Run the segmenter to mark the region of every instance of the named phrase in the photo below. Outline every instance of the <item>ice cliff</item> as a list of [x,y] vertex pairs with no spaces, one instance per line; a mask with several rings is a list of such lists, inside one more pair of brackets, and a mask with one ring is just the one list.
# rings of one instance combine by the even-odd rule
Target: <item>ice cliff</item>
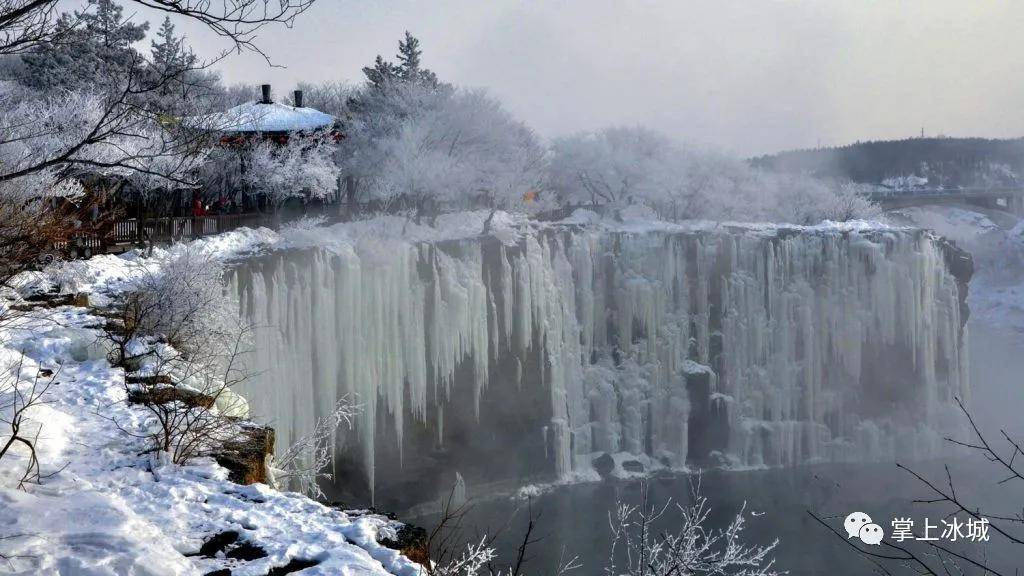
[[529,478],[567,478],[592,472],[591,462],[602,453],[625,454],[649,466],[681,467],[720,463],[736,466],[782,466],[815,461],[847,461],[933,454],[956,419],[951,398],[968,394],[963,300],[966,282],[949,271],[949,248],[926,232],[910,229],[829,227],[612,230],[564,225],[535,229],[514,239],[485,236],[447,241],[412,242],[394,238],[330,243],[330,247],[278,250],[240,263],[229,278],[243,314],[257,326],[255,351],[249,361],[256,376],[242,388],[256,416],[276,426],[280,447],[306,432],[341,395],[353,395],[363,407],[357,427],[337,437],[337,495],[373,494],[392,508],[428,499],[445,490],[457,469],[469,484]]

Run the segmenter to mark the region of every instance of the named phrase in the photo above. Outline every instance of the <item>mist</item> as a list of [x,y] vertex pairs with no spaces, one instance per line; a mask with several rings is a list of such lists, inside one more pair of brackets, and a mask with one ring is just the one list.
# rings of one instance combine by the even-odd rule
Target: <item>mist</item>
[[[299,82],[362,81],[361,69],[378,54],[392,55],[396,40],[407,28],[424,42],[427,65],[454,84],[487,88],[517,116],[543,135],[553,137],[609,125],[648,125],[678,138],[742,156],[865,140],[941,134],[1004,137],[1024,132],[1024,112],[1015,103],[1024,98],[1023,62],[1016,56],[1024,47],[1019,31],[1024,23],[1024,5],[1004,2],[916,1],[891,3],[785,1],[781,2],[593,2],[578,0],[550,3],[442,1],[429,3],[340,0],[315,4],[287,34],[267,31],[261,35],[274,69],[260,55],[242,54],[218,64],[226,82],[272,83],[284,93]],[[198,52],[211,54],[225,45],[208,31],[191,23],[183,28]],[[158,20],[140,10],[138,16]]]

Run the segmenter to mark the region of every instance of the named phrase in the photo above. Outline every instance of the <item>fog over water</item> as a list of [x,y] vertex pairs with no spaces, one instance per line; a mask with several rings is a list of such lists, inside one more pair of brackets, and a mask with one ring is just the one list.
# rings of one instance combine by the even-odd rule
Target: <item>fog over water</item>
[[[851,550],[849,544],[817,522],[809,512],[834,523],[854,511],[865,512],[889,534],[893,517],[911,517],[919,528],[926,519],[937,527],[951,510],[948,506],[912,503],[933,496],[923,484],[892,463],[830,464],[778,469],[734,472],[709,471],[699,477],[702,494],[712,502],[711,526],[723,529],[745,503],[748,511],[748,539],[765,545],[778,538],[777,567],[795,574],[861,575],[873,572],[874,565]],[[499,557],[515,557],[531,512],[537,521],[539,542],[530,548],[529,570],[547,574],[568,556],[578,555],[586,561],[576,574],[602,575],[611,541],[608,519],[617,502],[641,503],[640,481],[616,481],[555,488],[529,501],[502,496],[474,501],[465,520],[468,541],[479,533],[497,534]],[[971,411],[981,429],[994,440],[1002,429],[1019,438],[1024,429],[1020,415],[1024,400],[1019,374],[1024,373],[1020,335],[974,323],[971,327],[972,394]],[[1010,484],[996,485],[1003,473],[979,455],[962,454],[946,459],[902,463],[932,481],[945,483],[945,465],[949,466],[958,494],[986,510],[1001,510],[1024,497],[1024,486]],[[690,503],[693,477],[664,474],[648,480],[650,503]],[[994,537],[989,544],[962,543],[959,552],[986,558],[991,568],[1011,571],[1019,565],[1019,556],[1014,547]],[[672,509],[656,527],[659,531],[675,529]],[[426,515],[411,521],[432,525],[438,516]]]

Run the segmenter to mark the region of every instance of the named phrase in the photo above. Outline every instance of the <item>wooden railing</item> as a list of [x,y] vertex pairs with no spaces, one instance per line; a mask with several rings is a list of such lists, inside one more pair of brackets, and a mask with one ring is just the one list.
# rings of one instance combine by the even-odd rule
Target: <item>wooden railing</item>
[[247,213],[245,214],[225,214],[194,217],[169,217],[140,219],[132,218],[114,222],[109,233],[104,235],[106,243],[117,244],[140,242],[149,242],[164,243],[177,240],[186,240],[225,232],[243,227],[273,226],[275,216],[261,213]]
[[278,222],[274,214],[245,213],[241,214],[224,214],[190,217],[129,218],[106,223],[98,226],[80,228],[65,241],[57,243],[53,248],[56,256],[74,259],[91,257],[96,254],[123,251],[137,245],[165,244],[176,241],[188,240],[230,231],[242,227],[275,226]]

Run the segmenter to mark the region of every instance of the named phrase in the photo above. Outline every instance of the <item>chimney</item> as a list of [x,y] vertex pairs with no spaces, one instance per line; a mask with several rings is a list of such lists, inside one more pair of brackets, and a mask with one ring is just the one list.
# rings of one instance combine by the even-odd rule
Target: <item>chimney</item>
[[303,108],[303,90],[295,90],[293,93],[293,101],[294,107],[299,108]]
[[262,94],[262,98],[261,103],[264,104],[270,104],[273,102],[271,98],[271,86],[272,85],[268,84],[261,85]]

